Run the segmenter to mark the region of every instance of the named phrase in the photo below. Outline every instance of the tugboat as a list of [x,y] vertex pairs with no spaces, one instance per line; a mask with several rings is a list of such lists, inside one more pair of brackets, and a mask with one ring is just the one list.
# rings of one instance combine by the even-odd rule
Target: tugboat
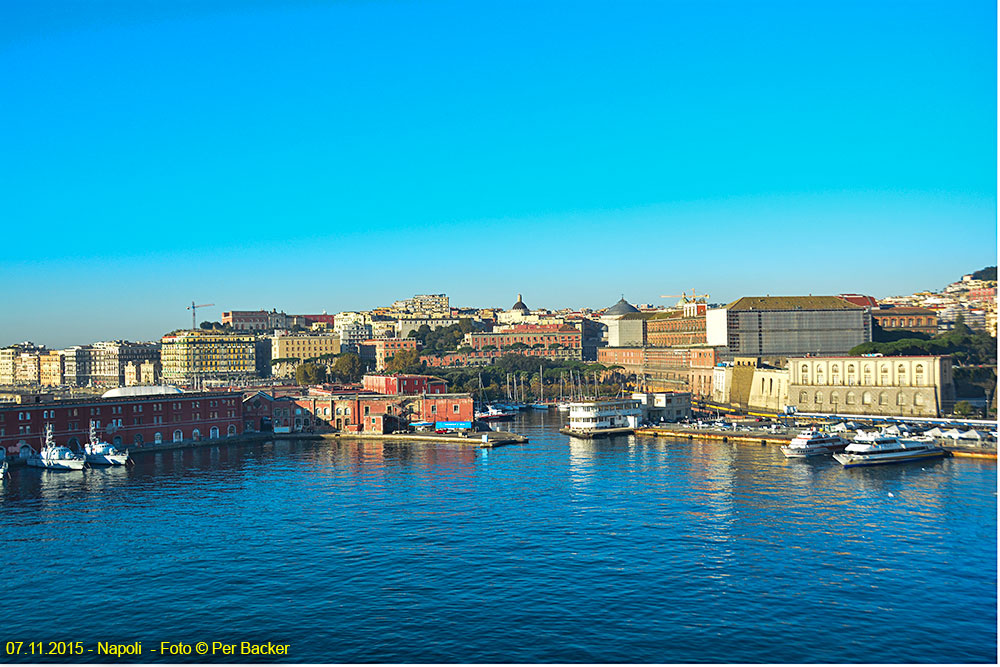
[[129,457],[128,449],[123,453],[119,452],[112,444],[98,440],[96,425],[93,419],[90,423],[89,442],[84,446],[85,458],[86,462],[92,465],[103,465],[108,466],[125,465]]
[[944,457],[948,454],[944,449],[933,443],[898,438],[884,434],[859,432],[853,442],[846,447],[844,451],[832,456],[845,467],[869,466],[874,465]]
[[829,434],[817,429],[810,428],[803,431],[793,438],[789,445],[780,447],[782,452],[787,458],[804,458],[841,451],[848,446],[849,442],[839,436]]
[[40,453],[34,454],[25,461],[28,466],[53,470],[82,470],[86,463],[84,458],[74,453],[68,447],[56,445],[52,437],[52,424],[46,424],[44,445]]

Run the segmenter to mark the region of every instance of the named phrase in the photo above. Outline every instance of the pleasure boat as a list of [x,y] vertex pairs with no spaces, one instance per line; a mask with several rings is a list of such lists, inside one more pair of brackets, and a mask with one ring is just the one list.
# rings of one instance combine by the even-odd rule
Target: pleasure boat
[[810,428],[803,431],[790,441],[789,445],[780,447],[782,452],[787,458],[804,458],[841,451],[848,446],[849,442],[837,435],[829,434],[817,429]]
[[45,435],[45,442],[41,452],[34,454],[27,458],[26,462],[27,466],[55,470],[82,470],[87,462],[83,457],[76,454],[67,447],[56,445],[52,437],[52,424],[46,424]]
[[499,420],[512,419],[515,414],[491,405],[489,405],[484,408],[475,412],[475,418],[479,420]]
[[96,425],[94,421],[90,421],[90,426],[89,441],[84,447],[85,458],[86,462],[92,465],[101,465],[108,466],[125,465],[129,457],[127,450],[123,453],[110,443],[98,440]]
[[867,466],[943,457],[948,454],[944,449],[931,442],[903,439],[884,434],[859,431],[857,437],[840,453],[833,454],[834,458],[845,467]]
[[6,450],[0,446],[0,482],[5,478],[8,468],[8,464],[6,460]]

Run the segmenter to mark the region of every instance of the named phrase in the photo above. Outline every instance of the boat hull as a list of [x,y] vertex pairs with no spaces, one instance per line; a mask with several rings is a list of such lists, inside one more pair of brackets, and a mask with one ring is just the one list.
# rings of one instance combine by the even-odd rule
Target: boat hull
[[26,466],[52,470],[83,470],[86,461],[78,459],[47,460],[35,458],[29,458],[26,462]]
[[110,466],[114,466],[125,465],[128,458],[128,454],[86,454],[86,462],[91,465]]
[[880,465],[938,458],[947,457],[947,452],[942,449],[896,455],[860,457],[849,454],[835,454],[834,458],[846,468]]

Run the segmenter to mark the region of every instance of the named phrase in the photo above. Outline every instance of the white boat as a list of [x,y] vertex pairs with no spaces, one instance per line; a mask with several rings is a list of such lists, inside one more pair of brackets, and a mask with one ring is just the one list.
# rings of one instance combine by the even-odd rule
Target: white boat
[[562,402],[557,404],[557,410],[561,412],[567,412],[570,410],[571,402]]
[[89,441],[84,447],[85,461],[90,464],[110,466],[125,465],[129,457],[127,450],[123,453],[110,443],[98,440],[96,425],[94,421],[90,421],[90,428]]
[[889,435],[859,431],[857,437],[840,453],[833,454],[834,458],[845,467],[867,466],[943,457],[948,453],[942,448],[931,442],[897,438]]
[[28,457],[26,461],[27,466],[55,470],[82,470],[87,461],[81,456],[76,454],[67,447],[56,445],[52,437],[52,429],[51,424],[46,424],[45,437],[45,443],[41,451]]
[[475,412],[475,418],[479,420],[497,420],[512,419],[515,414],[491,405],[489,405],[484,408]]
[[786,446],[781,447],[782,453],[788,458],[804,458],[841,451],[848,446],[849,442],[840,436],[826,433],[821,430],[809,428],[801,432]]
[[6,460],[6,450],[0,447],[0,482],[5,478],[8,468],[8,464]]

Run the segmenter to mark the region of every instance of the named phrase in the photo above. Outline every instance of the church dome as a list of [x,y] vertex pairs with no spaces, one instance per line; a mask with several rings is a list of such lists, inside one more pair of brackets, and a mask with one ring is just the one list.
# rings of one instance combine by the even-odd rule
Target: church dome
[[630,304],[622,298],[615,304],[606,310],[604,314],[606,316],[617,316],[640,312],[638,309]]
[[521,294],[517,294],[517,302],[512,306],[511,311],[515,311],[523,313],[527,315],[530,311],[524,303],[523,303]]

